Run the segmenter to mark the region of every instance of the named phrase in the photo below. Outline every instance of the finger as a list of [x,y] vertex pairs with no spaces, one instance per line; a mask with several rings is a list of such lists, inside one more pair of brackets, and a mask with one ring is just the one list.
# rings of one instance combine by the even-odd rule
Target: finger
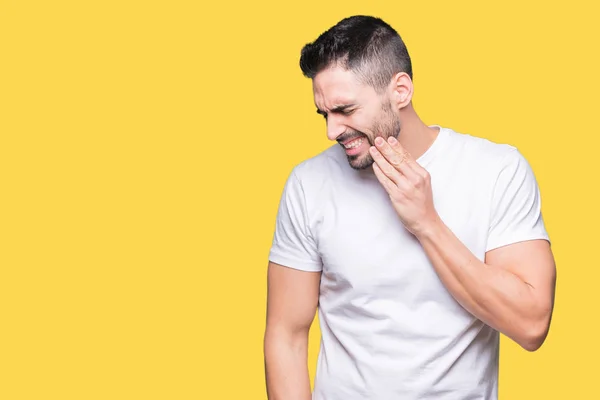
[[404,160],[398,168],[407,178],[411,182],[416,184],[421,179],[426,177],[426,172],[417,162],[407,150],[393,137],[388,137],[388,143],[393,150],[398,153],[401,154]]
[[373,145],[370,149],[371,154],[376,164],[380,169],[383,174],[393,182],[393,184],[404,190],[408,187],[408,183],[405,177],[395,168],[388,161]]
[[375,139],[375,146],[388,162],[401,172],[402,172],[402,165],[405,160],[404,154],[398,152],[387,142],[383,138],[379,137]]
[[390,196],[393,196],[398,189],[397,187],[391,179],[386,176],[377,163],[373,163],[373,169],[376,176],[379,181],[386,191]]
[[397,169],[404,175],[412,181],[415,175],[411,166],[413,159],[412,157],[393,136],[389,137],[387,142],[382,140],[380,141],[376,140],[376,145],[379,142],[378,148],[396,169]]
[[390,179],[396,186],[400,180],[401,176],[400,172],[394,168],[382,154],[378,149],[373,146],[370,148],[370,152],[373,158],[375,164],[377,164],[380,169],[385,176]]

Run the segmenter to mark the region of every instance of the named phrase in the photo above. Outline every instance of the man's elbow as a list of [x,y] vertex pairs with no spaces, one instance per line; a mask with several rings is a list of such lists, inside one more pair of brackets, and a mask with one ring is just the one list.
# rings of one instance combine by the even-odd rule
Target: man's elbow
[[529,352],[534,352],[538,350],[543,344],[545,340],[545,336],[537,335],[538,336],[529,337],[525,339],[520,341],[520,343],[519,343],[521,347]]
[[530,352],[535,352],[542,346],[546,339],[549,332],[551,316],[547,315],[546,317],[539,320],[527,323],[522,331],[521,338],[516,342],[524,349]]

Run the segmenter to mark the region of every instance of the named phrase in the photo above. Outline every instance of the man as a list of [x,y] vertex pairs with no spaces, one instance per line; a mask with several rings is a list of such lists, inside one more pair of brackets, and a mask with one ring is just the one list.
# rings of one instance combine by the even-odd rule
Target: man
[[[301,51],[300,65],[304,75],[312,79],[316,110],[325,117],[328,138],[339,143],[296,166],[288,178],[281,199],[269,258],[267,320],[264,345],[268,397],[273,400],[313,399],[317,400],[410,399],[486,400],[497,399],[499,333],[504,334],[530,352],[540,348],[548,333],[554,303],[555,265],[540,209],[540,193],[531,167],[516,148],[422,122],[414,110],[411,60],[402,39],[387,23],[374,17],[356,16],[342,20]],[[318,308],[322,336],[314,387],[311,393],[307,362],[308,332]]]

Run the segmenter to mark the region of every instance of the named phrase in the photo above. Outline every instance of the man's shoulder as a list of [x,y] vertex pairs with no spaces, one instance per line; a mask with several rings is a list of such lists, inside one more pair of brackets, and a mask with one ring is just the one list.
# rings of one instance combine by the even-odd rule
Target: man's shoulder
[[522,157],[517,147],[513,144],[505,142],[497,141],[474,134],[450,130],[454,148],[452,152],[457,158],[463,162],[473,166],[477,165],[481,169],[486,169],[496,171],[506,164],[513,162]]
[[294,166],[293,171],[294,175],[301,181],[311,182],[317,180],[321,180],[326,178],[337,172],[342,172],[344,168],[345,157],[342,150],[339,145],[332,145],[310,157],[300,162]]
[[461,144],[465,150],[471,154],[487,158],[489,157],[498,158],[496,157],[502,158],[516,150],[516,147],[512,144],[505,142],[496,141],[482,136],[476,135],[466,132],[452,131],[453,136],[455,137],[455,141]]

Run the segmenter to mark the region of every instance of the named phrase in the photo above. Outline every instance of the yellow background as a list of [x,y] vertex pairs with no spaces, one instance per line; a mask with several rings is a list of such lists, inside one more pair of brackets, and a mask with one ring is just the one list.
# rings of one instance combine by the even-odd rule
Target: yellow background
[[[406,1],[384,2],[285,2],[61,1],[0,1],[0,399],[265,399],[262,345],[266,288],[265,272],[278,201],[285,179],[294,165],[328,147],[323,119],[315,113],[310,82],[300,74],[298,59],[301,46],[343,17],[355,14],[378,15],[396,27],[408,45],[415,71],[415,107],[425,122],[516,145],[533,165],[541,188],[545,218],[558,264],[557,302],[551,332],[543,348],[530,354],[503,338],[501,346],[500,392],[502,400],[598,398],[598,308],[600,304],[598,248],[598,106],[599,80],[597,10],[587,1],[552,2]],[[317,326],[311,331],[310,372],[314,374],[319,332]]]

